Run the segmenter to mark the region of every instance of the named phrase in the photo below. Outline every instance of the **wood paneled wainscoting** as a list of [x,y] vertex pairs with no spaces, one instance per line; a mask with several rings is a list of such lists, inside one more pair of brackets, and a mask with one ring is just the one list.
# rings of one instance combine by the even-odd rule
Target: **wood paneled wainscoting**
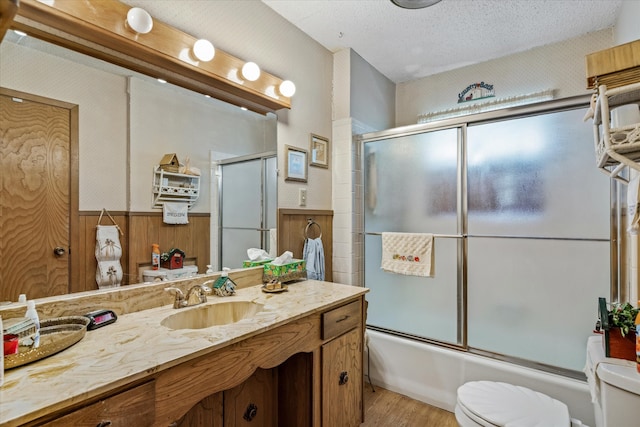
[[[123,285],[138,283],[142,281],[141,272],[151,266],[151,245],[158,242],[162,253],[176,247],[186,253],[185,265],[198,265],[198,273],[204,273],[210,258],[210,213],[189,213],[189,224],[179,225],[164,224],[161,212],[137,212],[109,211],[111,216],[122,230],[121,241],[123,254],[120,260],[124,272]],[[78,257],[79,262],[74,264],[80,269],[78,282],[70,285],[70,292],[77,292],[98,289],[95,277],[97,265],[95,256],[96,226],[100,217],[100,211],[81,211],[79,231],[80,237],[79,247],[72,252],[72,256]],[[107,215],[103,215],[100,225],[109,225],[113,223]]]
[[[332,281],[332,248],[333,226],[333,210],[291,209],[278,209],[277,233],[278,251],[278,256],[286,251],[292,251],[294,259],[302,259],[305,238],[309,238],[313,239],[321,236],[323,244],[325,263],[325,281]],[[315,223],[307,229],[308,221],[311,220]],[[305,229],[307,232],[305,236]]]

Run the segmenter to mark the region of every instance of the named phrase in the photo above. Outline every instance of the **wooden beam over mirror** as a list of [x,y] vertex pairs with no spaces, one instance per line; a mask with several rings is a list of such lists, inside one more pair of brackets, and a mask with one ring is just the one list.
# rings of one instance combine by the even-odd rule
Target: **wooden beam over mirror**
[[[241,71],[244,61],[218,49],[210,62],[198,61],[190,56],[191,49],[197,38],[155,19],[152,30],[144,35],[136,33],[125,25],[127,12],[131,7],[116,0],[82,1],[54,1],[49,5],[36,0],[21,0],[11,28],[24,31],[33,36],[112,63],[155,78],[161,78],[174,84],[262,114],[285,108],[291,108],[291,99],[277,92],[282,79],[263,71],[256,81],[242,79]],[[0,0],[4,4],[8,0]]]

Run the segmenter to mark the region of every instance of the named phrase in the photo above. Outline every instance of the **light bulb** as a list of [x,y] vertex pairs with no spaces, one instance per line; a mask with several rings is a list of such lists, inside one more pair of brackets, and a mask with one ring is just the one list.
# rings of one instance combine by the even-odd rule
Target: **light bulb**
[[145,10],[141,8],[135,7],[129,10],[127,14],[126,24],[135,32],[141,34],[145,34],[150,32],[153,26],[153,20],[150,14]]
[[194,43],[193,48],[193,52],[198,60],[206,62],[210,61],[214,58],[215,54],[215,49],[212,43],[207,40],[203,39],[199,39]]
[[242,68],[242,74],[245,79],[250,81],[254,81],[258,79],[260,76],[260,69],[258,65],[256,63],[252,62],[246,62]]
[[284,80],[279,86],[279,92],[284,96],[288,97],[292,97],[295,93],[296,89],[295,85],[292,81],[288,80]]

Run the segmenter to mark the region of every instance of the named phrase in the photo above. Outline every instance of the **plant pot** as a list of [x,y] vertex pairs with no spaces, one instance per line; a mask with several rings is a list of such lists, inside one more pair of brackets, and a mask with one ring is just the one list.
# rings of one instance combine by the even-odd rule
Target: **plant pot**
[[635,342],[635,333],[631,332],[628,333],[623,337],[619,328],[611,328],[604,331],[604,335],[602,340],[606,358],[607,357],[623,359],[632,361],[636,361]]

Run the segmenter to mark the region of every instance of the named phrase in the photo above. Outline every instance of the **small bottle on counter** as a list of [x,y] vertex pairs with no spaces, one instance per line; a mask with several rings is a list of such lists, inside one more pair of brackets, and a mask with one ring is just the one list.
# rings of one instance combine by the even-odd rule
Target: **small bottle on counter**
[[35,307],[35,301],[29,300],[27,303],[27,310],[25,314],[25,317],[32,319],[36,327],[36,331],[33,338],[33,343],[32,348],[38,348],[40,341],[40,324],[39,317],[37,311]]
[[152,270],[158,270],[160,266],[160,252],[159,245],[154,243],[153,245],[152,243]]

